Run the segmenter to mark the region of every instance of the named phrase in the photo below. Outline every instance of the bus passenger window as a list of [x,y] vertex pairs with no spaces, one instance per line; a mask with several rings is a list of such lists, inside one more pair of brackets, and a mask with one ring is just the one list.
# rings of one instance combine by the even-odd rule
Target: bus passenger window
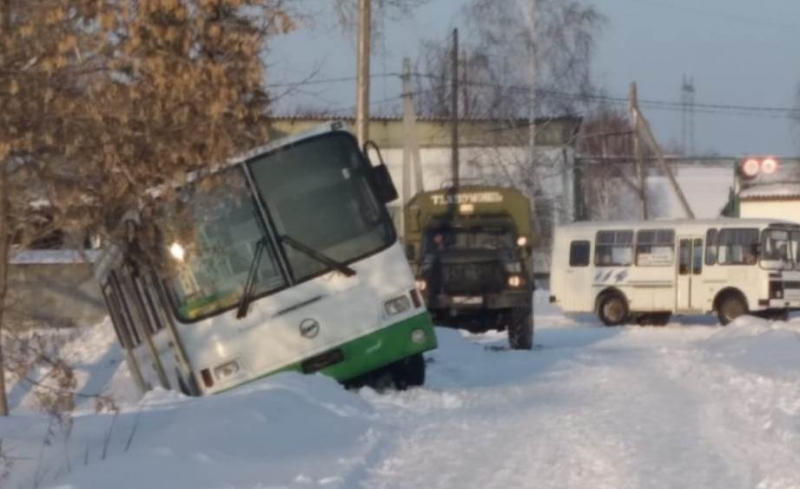
[[589,265],[590,261],[590,241],[573,241],[570,246],[570,252],[569,263],[570,267],[585,267]]
[[702,239],[694,239],[693,256],[693,262],[692,275],[698,275],[702,274],[703,262],[703,243]]
[[596,236],[595,257],[595,266],[630,266],[633,261],[633,231],[629,230],[623,230],[619,231],[599,231]]
[[718,231],[715,229],[708,229],[706,237],[706,246],[705,265],[715,265],[717,262],[717,239]]
[[637,233],[636,256],[636,266],[672,266],[674,261],[675,231],[668,229],[662,230],[642,230]]
[[758,262],[759,233],[758,229],[724,229],[719,232],[718,237],[719,248],[718,255],[718,262],[722,265],[754,265]]

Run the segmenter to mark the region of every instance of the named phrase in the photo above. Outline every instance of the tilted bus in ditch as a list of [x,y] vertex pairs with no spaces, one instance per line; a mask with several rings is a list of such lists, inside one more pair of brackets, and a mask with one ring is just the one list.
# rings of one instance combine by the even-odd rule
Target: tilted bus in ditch
[[630,323],[665,325],[672,314],[690,315],[716,313],[721,324],[726,325],[741,315],[750,314],[777,319],[785,319],[789,311],[800,309],[800,224],[774,219],[721,219],[706,220],[615,222],[585,222],[557,227],[554,236],[551,275],[551,300],[568,313],[596,313],[606,326]]
[[[162,237],[154,261],[131,260],[134,243],[107,249],[95,269],[116,331],[134,378],[144,390],[158,385],[196,395],[216,393],[279,371],[321,372],[349,385],[375,377],[390,378],[400,388],[423,384],[425,376],[423,353],[437,346],[432,324],[384,204],[398,197],[384,163],[374,167],[344,124],[333,122],[312,131],[277,141],[196,178],[191,184],[177,190],[179,198],[157,203],[164,215],[157,221]],[[172,225],[182,230],[171,235],[166,231]],[[139,225],[134,212],[127,225]],[[181,222],[167,224],[170,216]]]
[[451,188],[418,193],[404,206],[404,221],[406,253],[416,276],[419,290],[423,291],[428,308],[437,324],[481,332],[493,329],[507,330],[511,349],[532,349],[533,338],[532,299],[533,290],[531,208],[528,198],[516,189],[492,186],[466,185],[455,190]]

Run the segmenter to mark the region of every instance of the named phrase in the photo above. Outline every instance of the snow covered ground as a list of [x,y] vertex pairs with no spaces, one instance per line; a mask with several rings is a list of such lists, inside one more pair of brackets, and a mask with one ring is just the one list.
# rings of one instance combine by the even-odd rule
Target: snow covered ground
[[[603,328],[590,318],[569,318],[541,303],[537,314],[536,351],[527,352],[506,351],[504,335],[465,336],[451,330],[439,330],[440,348],[429,356],[428,386],[403,393],[348,392],[322,376],[283,375],[209,399],[186,399],[172,393],[154,392],[141,401],[127,400],[119,416],[92,414],[85,405],[69,438],[42,447],[48,419],[26,409],[24,389],[16,391],[15,416],[0,420],[0,435],[16,459],[11,479],[1,486],[11,488],[50,487],[69,489],[184,488],[196,489],[329,488],[753,488],[800,488],[800,322],[772,323],[746,317],[723,329],[706,320],[676,322],[664,328]],[[110,329],[87,329],[72,344],[81,369],[80,382],[86,392],[108,386],[124,399],[133,397]]]

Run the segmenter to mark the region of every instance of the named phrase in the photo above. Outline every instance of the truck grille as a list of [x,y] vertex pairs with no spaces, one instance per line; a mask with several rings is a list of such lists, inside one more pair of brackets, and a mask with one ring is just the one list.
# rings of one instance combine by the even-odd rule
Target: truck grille
[[504,289],[505,279],[505,273],[501,264],[496,262],[476,263],[446,264],[442,267],[442,293],[450,295],[476,295],[499,292]]

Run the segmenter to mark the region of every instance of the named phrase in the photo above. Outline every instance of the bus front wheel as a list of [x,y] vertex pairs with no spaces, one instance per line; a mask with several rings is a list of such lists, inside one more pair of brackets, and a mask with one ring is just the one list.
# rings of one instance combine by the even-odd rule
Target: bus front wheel
[[717,308],[718,318],[722,326],[726,326],[739,317],[748,313],[748,308],[744,299],[739,293],[727,293],[719,299]]
[[402,359],[394,365],[392,371],[392,378],[397,389],[401,390],[405,390],[412,387],[418,387],[424,385],[425,381],[426,364],[422,352]]
[[627,320],[629,316],[628,304],[625,298],[620,293],[609,293],[601,297],[598,307],[598,315],[601,322],[607,326],[618,326],[624,324]]

